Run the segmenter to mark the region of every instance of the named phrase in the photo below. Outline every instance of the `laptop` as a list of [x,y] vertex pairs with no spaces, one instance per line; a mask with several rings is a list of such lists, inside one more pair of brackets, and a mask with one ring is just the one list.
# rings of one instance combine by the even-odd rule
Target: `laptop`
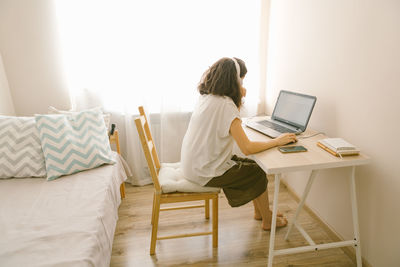
[[316,97],[289,91],[281,90],[273,111],[273,113],[270,119],[266,119],[259,121],[253,121],[249,120],[244,124],[248,127],[261,133],[273,138],[277,137],[283,133],[292,133],[299,134],[305,131],[316,101]]

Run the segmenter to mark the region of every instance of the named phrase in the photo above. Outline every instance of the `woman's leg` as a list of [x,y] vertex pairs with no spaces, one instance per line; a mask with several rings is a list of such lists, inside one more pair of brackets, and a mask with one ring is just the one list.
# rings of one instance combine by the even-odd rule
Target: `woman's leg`
[[261,214],[257,207],[256,201],[254,200],[253,199],[254,213],[254,219],[259,220],[261,220],[262,219]]
[[[262,220],[261,214],[258,209],[256,205],[255,200],[253,200],[254,212],[254,219],[257,220]],[[284,215],[280,212],[278,210],[277,215],[279,217],[283,217]]]
[[[253,203],[255,208],[255,212],[257,210],[261,216],[262,220],[262,228],[265,230],[270,230],[271,228],[272,213],[270,209],[269,210],[268,192],[266,189],[260,196],[255,199],[254,199]],[[287,219],[279,216],[280,217],[277,217],[276,227],[282,227],[287,225]]]
[[251,201],[253,202],[254,210],[254,219],[259,220],[261,220],[262,219],[260,211],[259,211],[255,200]]

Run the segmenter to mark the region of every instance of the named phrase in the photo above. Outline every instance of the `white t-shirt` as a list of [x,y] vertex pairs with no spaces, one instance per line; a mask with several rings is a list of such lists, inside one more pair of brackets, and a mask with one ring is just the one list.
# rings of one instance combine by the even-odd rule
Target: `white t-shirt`
[[230,127],[233,120],[240,117],[239,111],[231,98],[209,94],[200,96],[192,115],[188,128],[183,141],[181,152],[181,167],[186,179],[203,186],[209,182],[213,177],[219,176],[236,164],[231,159],[234,140],[230,132]]

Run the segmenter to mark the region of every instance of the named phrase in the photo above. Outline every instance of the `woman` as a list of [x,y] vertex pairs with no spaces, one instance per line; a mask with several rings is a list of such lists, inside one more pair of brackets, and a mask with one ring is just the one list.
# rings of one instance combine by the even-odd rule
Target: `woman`
[[[188,128],[183,141],[181,153],[181,166],[186,179],[203,186],[216,187],[222,188],[231,207],[237,207],[253,201],[255,214],[254,218],[262,221],[262,228],[269,231],[271,227],[272,213],[269,207],[266,174],[255,162],[249,159],[243,159],[232,155],[234,140],[244,155],[250,155],[273,147],[287,144],[296,141],[296,135],[287,133],[282,135],[275,139],[264,142],[254,142],[249,140],[242,127],[239,112],[242,103],[242,99],[246,94],[246,90],[242,85],[247,69],[244,62],[237,58],[222,58],[212,65],[203,75],[198,88],[200,96],[192,115]],[[278,212],[276,226],[281,227],[287,225],[287,220]]]

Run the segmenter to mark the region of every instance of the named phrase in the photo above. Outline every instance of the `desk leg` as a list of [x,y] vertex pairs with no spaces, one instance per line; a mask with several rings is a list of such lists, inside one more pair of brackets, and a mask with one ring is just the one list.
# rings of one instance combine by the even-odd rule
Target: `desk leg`
[[274,251],[274,243],[275,239],[276,223],[277,214],[278,198],[281,174],[275,174],[275,179],[274,183],[275,183],[274,197],[273,202],[272,221],[270,237],[269,250],[268,263],[268,267],[272,267],[273,263]]
[[301,211],[310,190],[313,182],[316,176],[317,172],[317,170],[313,170],[310,175],[308,182],[305,188],[299,205],[296,211],[295,216],[293,220],[290,224],[287,232],[284,239],[287,240],[290,233],[292,229],[295,224],[300,212]]
[[352,207],[353,224],[354,234],[354,238],[356,242],[355,249],[356,249],[356,253],[357,267],[362,267],[361,249],[360,242],[359,230],[358,215],[357,202],[356,195],[355,174],[355,166],[353,166],[352,169],[350,184],[351,203]]

